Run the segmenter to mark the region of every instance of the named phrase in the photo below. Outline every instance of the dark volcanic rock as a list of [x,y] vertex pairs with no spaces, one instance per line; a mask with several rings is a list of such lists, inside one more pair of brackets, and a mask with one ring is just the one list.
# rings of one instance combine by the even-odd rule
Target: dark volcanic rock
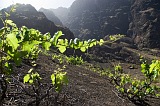
[[61,25],[62,27],[62,22],[59,20],[57,16],[54,15],[56,14],[52,13],[54,12],[48,9],[40,8],[39,11],[44,13],[48,20],[49,20],[53,22],[57,25]]
[[[52,21],[48,20],[44,14],[45,13],[39,12],[32,6],[28,4],[29,5],[19,4],[18,5],[17,9],[16,7],[16,12],[12,13],[11,14],[10,19],[14,21],[17,25],[19,27],[23,26],[27,26],[29,28],[33,28],[37,29],[43,33],[43,34],[49,32],[52,34],[50,35],[54,35],[54,33],[60,30],[62,30],[65,36],[64,37],[68,39],[73,39],[74,37],[73,33],[67,28],[59,27],[56,26]],[[9,11],[11,7],[11,6],[5,9],[1,10],[3,14],[4,12],[5,11]],[[1,21],[0,22],[0,28],[4,26],[3,25]]]
[[130,24],[130,29],[128,31],[131,36],[133,36],[135,42],[138,46],[140,48],[144,47],[155,48],[160,48],[160,0],[136,0],[134,1],[131,9],[132,17],[132,22]]
[[68,19],[65,25],[71,29],[75,36],[84,39],[95,38],[97,39],[102,38],[107,35],[112,34],[126,34],[126,33],[128,29],[129,22],[128,18],[130,14],[130,8],[131,4],[130,4],[129,0],[76,0],[71,6],[69,9]]

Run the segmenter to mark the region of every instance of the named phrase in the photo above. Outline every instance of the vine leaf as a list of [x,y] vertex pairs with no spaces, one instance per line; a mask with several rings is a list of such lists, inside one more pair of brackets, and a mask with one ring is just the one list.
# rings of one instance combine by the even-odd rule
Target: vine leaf
[[15,22],[14,24],[12,20],[5,20],[5,24],[6,23],[11,26],[16,27],[16,26]]
[[4,27],[0,29],[0,34],[1,36],[4,32],[6,28],[4,28]]
[[83,52],[87,51],[85,50],[87,49],[83,46],[79,49]]
[[56,46],[57,45],[57,41],[59,37],[63,35],[62,32],[63,31],[59,31],[56,33],[55,34],[53,37],[53,45]]
[[33,48],[34,46],[40,44],[42,42],[38,41],[27,41],[23,43],[23,48],[22,46],[23,50],[23,51],[27,51],[30,52]]
[[51,76],[52,84],[55,85],[55,74],[52,74]]
[[29,81],[30,79],[30,74],[26,74],[23,79],[24,84],[25,83]]
[[16,50],[19,45],[18,42],[18,41],[15,35],[13,34],[9,34],[8,33],[7,37],[6,41],[7,40],[9,45],[13,48],[12,51],[13,49]]
[[45,49],[45,50],[49,50],[49,49],[51,45],[51,43],[49,42],[45,42],[42,44]]
[[58,48],[61,53],[64,53],[66,51],[66,47],[64,46],[59,46],[59,48]]
[[20,63],[21,65],[22,59],[20,58],[21,56],[20,52],[16,52],[14,55],[13,59],[17,66],[18,65],[19,67]]

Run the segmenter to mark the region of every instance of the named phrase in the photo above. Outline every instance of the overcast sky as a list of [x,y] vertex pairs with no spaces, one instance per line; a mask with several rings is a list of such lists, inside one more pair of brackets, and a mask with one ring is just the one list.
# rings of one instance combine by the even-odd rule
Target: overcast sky
[[30,4],[34,6],[37,10],[42,7],[47,9],[52,8],[57,9],[55,8],[62,7],[70,7],[70,5],[76,0],[0,0],[0,9],[5,8],[9,6],[14,3],[14,4],[17,3]]

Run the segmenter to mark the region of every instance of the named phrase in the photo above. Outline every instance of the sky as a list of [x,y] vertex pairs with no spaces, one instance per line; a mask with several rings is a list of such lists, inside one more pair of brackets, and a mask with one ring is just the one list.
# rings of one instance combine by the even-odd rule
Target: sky
[[37,10],[41,8],[42,7],[48,9],[52,8],[55,9],[59,7],[67,7],[67,8],[71,6],[71,4],[76,0],[0,0],[0,9],[5,8],[11,5],[12,4],[19,3],[26,4],[30,4],[36,8]]

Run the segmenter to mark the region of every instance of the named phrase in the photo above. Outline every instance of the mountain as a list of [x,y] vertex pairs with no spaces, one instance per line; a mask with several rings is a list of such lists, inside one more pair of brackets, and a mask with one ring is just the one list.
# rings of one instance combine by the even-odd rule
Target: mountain
[[63,16],[65,17],[64,19],[60,18],[61,16],[60,14],[56,16],[63,22],[63,24],[66,26],[73,32],[76,37],[83,39],[89,39],[94,38],[98,39],[103,38],[109,35],[119,34],[123,34],[129,36],[127,37],[131,37],[134,42],[137,46],[137,47],[142,48],[146,47],[149,48],[160,48],[160,7],[160,1],[158,0],[75,0],[71,6],[68,10],[68,15]]
[[[40,12],[37,11],[32,5],[28,4],[27,5],[23,4],[17,4],[16,12],[12,13],[11,14],[9,18],[14,21],[17,25],[19,27],[23,26],[27,26],[29,28],[33,28],[37,29],[43,33],[43,34],[49,32],[52,34],[50,35],[54,35],[54,33],[60,30],[64,33],[65,36],[62,36],[68,39],[73,39],[74,37],[73,33],[67,28],[65,27],[59,26],[61,27],[56,26],[52,21],[48,20],[44,13]],[[12,6],[9,7],[1,10],[3,15],[2,15],[4,19],[4,13],[5,15],[4,11],[8,12],[11,8]],[[0,21],[0,28],[3,27],[2,21]]]
[[39,11],[44,13],[48,20],[49,20],[53,22],[57,25],[63,26],[62,25],[62,23],[57,16],[54,15],[56,14],[52,13],[54,12],[48,9],[40,8]]
[[51,9],[49,10],[53,11],[56,16],[60,19],[63,24],[65,24],[67,20],[66,20],[68,16],[69,9],[68,8],[60,7],[56,9]]

